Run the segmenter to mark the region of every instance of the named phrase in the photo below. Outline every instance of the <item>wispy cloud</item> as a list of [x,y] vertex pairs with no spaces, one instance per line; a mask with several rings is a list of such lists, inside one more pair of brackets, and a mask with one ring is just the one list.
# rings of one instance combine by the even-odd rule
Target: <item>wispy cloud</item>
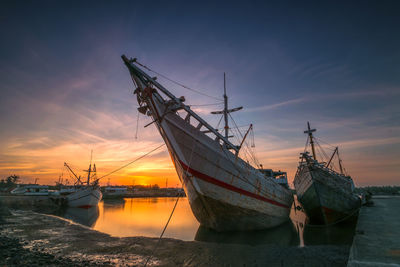
[[308,99],[304,98],[296,98],[298,99],[293,99],[284,101],[282,102],[271,104],[266,105],[257,107],[252,107],[244,109],[244,112],[255,112],[271,110],[286,106],[288,106],[305,102]]

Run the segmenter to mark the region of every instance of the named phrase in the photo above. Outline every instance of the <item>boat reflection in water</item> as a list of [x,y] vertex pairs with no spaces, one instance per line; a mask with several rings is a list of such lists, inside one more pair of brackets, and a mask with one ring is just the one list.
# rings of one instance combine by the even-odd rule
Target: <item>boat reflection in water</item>
[[350,220],[330,226],[323,226],[323,227],[316,225],[306,224],[304,228],[304,232],[303,237],[305,246],[326,245],[351,245],[353,241],[353,235],[354,237],[357,222],[357,218],[355,217]]
[[93,227],[95,224],[99,216],[99,206],[89,208],[85,209],[81,208],[67,208],[62,216],[63,217],[67,219],[71,220],[75,222],[89,227]]
[[125,206],[125,199],[123,198],[112,198],[108,199],[103,199],[103,208],[104,212],[109,211],[111,211],[124,210]]
[[[200,227],[191,210],[188,200],[182,196],[177,206],[164,236],[188,241],[194,240],[203,242],[252,245],[301,246],[326,245],[346,245],[351,244],[355,230],[356,220],[348,221],[332,226],[318,226],[307,224],[307,217],[302,211],[292,208],[290,216],[291,220],[275,228],[255,231],[231,232],[217,232],[204,227]],[[102,200],[97,207],[87,209],[69,208],[55,215],[64,217],[78,223],[92,228],[98,231],[119,237],[141,236],[152,237],[158,237],[166,223],[176,202],[176,198],[158,197],[160,198],[138,198],[110,199]],[[296,201],[296,206],[300,205]]]
[[285,223],[273,228],[269,229],[254,231],[246,231],[224,232],[217,232],[211,229],[200,226],[195,236],[195,240],[204,242],[221,243],[239,244],[254,245],[260,245],[271,244],[281,246],[298,246],[300,243],[299,236],[292,222],[290,220]]
[[[110,200],[106,199],[99,203],[100,215],[93,229],[102,232],[107,233],[113,236],[122,237],[137,236],[158,237],[160,234],[171,213],[173,207],[176,201],[176,197],[152,197],[150,198],[134,198],[116,199]],[[186,198],[181,198],[175,210],[174,214],[163,237],[170,237],[189,241],[193,240],[193,238],[199,225],[191,212],[189,204]]]
[[[344,221],[330,226],[324,225],[317,225],[311,224],[305,213],[300,210],[295,210],[293,206],[290,216],[293,223],[297,231],[300,241],[299,246],[303,247],[304,246],[329,245],[351,245],[353,240],[354,235],[357,222],[357,217],[355,216]],[[295,196],[295,206],[299,208],[300,204]]]

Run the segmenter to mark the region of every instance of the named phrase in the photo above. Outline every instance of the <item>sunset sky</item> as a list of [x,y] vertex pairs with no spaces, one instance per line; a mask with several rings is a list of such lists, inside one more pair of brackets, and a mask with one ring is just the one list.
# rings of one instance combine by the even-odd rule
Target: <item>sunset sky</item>
[[[136,57],[140,62],[177,81],[220,99],[223,92],[223,72],[227,74],[227,88],[231,107],[244,106],[243,111],[232,114],[238,125],[245,126],[254,123],[256,151],[259,161],[267,168],[286,170],[291,183],[297,167],[299,153],[303,151],[306,138],[303,132],[308,121],[317,129],[316,136],[333,145],[339,145],[344,165],[358,186],[375,185],[400,185],[400,21],[398,1],[358,1],[352,4],[347,1],[298,1],[273,3],[238,1],[181,1],[1,1],[0,16],[0,179],[16,173],[25,182],[33,182],[36,177],[40,184],[53,184],[62,173],[68,178],[62,163],[67,162],[82,175],[89,163],[91,150],[100,176],[142,155],[163,143],[154,125],[143,128],[151,119],[142,115],[139,119],[138,139],[135,139],[137,112],[136,97],[132,94],[134,87],[120,56]],[[146,158],[110,176],[110,184],[158,184],[164,187],[167,177],[169,187],[180,184],[165,146]],[[189,105],[213,104],[220,101],[183,89],[159,77],[159,81],[178,97],[184,95]],[[208,112],[221,109],[221,105],[195,107],[201,116],[215,126],[220,118]]]

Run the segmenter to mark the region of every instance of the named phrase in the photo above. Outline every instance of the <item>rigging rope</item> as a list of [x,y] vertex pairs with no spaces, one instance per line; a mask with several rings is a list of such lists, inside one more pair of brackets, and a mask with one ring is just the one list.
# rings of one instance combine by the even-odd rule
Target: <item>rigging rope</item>
[[186,89],[210,98],[216,99],[217,100],[222,101],[222,99],[206,94],[198,90],[194,89],[191,88],[173,80],[162,74],[157,72],[142,64],[137,61],[135,61],[136,63],[149,71],[150,71],[164,78],[169,81]]
[[[250,157],[255,165],[256,165],[258,169],[259,166],[259,163],[254,152],[251,150],[247,141],[248,140],[244,140],[244,143],[246,147],[248,150]],[[229,112],[228,114],[234,124],[237,131],[240,135],[242,139],[244,138],[231,114]]]
[[309,144],[309,136],[307,136],[307,138],[305,146],[303,153],[305,153]]
[[318,141],[323,143],[331,147],[332,150],[335,150],[336,147],[324,141],[320,138],[319,137],[315,137],[313,138],[318,140]]
[[126,167],[143,158],[165,145],[166,144],[162,144],[143,155],[128,163],[118,168],[117,169],[110,172],[96,179],[96,181],[97,181],[116,172]]
[[211,106],[220,105],[224,103],[222,102],[218,102],[220,103],[205,104],[188,104],[187,106],[193,107],[206,106]]
[[[221,116],[215,129],[218,131],[219,129],[218,128],[222,120],[223,116]],[[221,129],[222,131],[222,128]]]
[[136,124],[135,139],[139,138],[138,137],[138,133],[139,123],[139,111],[137,111],[137,119]]

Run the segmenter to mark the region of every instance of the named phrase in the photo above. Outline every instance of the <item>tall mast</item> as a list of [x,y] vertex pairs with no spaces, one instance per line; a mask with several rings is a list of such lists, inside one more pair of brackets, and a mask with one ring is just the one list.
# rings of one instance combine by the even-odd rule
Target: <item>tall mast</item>
[[88,186],[90,182],[91,167],[92,158],[92,154],[93,150],[91,150],[91,154],[90,163],[88,171],[87,184]]
[[[229,113],[230,113],[241,110],[243,107],[241,106],[236,108],[230,109],[228,109],[228,98],[226,94],[226,75],[224,71],[224,96],[223,94],[224,100],[224,109],[221,111],[214,111],[210,113],[213,114],[223,114],[225,123],[224,129],[225,133],[225,139],[228,140],[229,136],[229,130],[228,117]],[[237,153],[237,150],[236,151]]]
[[72,173],[79,183],[82,183],[80,179],[80,175],[79,178],[65,161],[64,163],[64,167],[65,165],[71,173]]
[[[336,152],[338,152],[338,147],[336,147],[331,157],[326,165],[326,167],[330,167],[329,166]],[[339,164],[340,166],[340,163]]]
[[224,96],[223,94],[224,100],[224,114],[225,128],[224,126],[225,132],[225,138],[228,139],[229,133],[228,116],[228,98],[226,94],[226,75],[224,71]]
[[344,174],[342,165],[342,161],[339,155],[339,152],[337,148],[337,150],[338,160],[341,174]]
[[310,128],[310,124],[311,123],[307,122],[308,130],[306,131],[304,131],[304,133],[309,135],[311,147],[312,147],[312,152],[314,160],[317,160],[315,150],[314,144],[313,135],[312,133],[316,131],[316,129],[312,129]]

